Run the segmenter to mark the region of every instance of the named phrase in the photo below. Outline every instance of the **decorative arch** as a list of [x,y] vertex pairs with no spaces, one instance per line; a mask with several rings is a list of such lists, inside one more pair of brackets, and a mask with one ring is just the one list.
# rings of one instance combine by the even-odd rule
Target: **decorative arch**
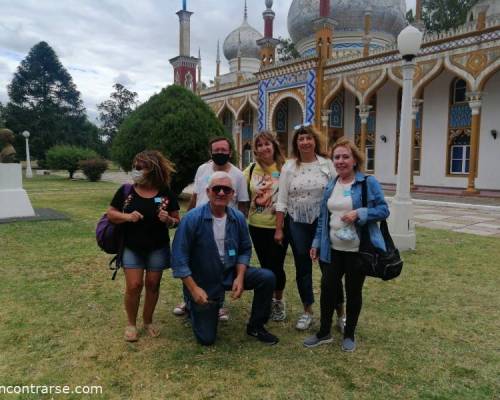
[[237,112],[237,116],[236,118],[238,121],[242,119],[242,115],[247,106],[251,108],[252,110],[252,112],[257,113],[258,111],[258,107],[253,104],[250,100],[250,98],[251,97],[247,96],[244,101],[242,105],[239,108]]
[[343,79],[344,78],[340,77],[338,78],[334,78],[327,81],[325,81],[324,93],[326,93],[323,103],[324,108],[328,107],[330,103],[331,103],[344,87],[343,83]]
[[269,96],[269,114],[267,126],[270,128],[273,126],[273,122],[276,109],[279,103],[287,98],[291,98],[296,100],[301,108],[302,114],[302,121],[306,121],[306,113],[305,96],[302,89],[296,87],[296,89],[280,92],[271,93]]
[[[233,135],[234,129],[236,122],[236,120],[232,110],[226,105],[225,105],[221,111],[220,114],[218,118],[220,119],[226,130],[230,135]],[[230,122],[225,118],[226,112],[228,113],[231,118]]]
[[222,118],[224,111],[228,110],[232,115],[236,122],[236,116],[234,112],[228,105],[226,101],[225,101],[223,106],[221,108],[217,114],[217,116],[219,119]]
[[367,104],[372,96],[385,82],[388,78],[387,68],[384,68],[364,73],[358,73],[344,77],[343,81],[344,87],[354,94],[358,100],[359,104]]
[[[431,83],[444,69],[444,63],[442,58],[434,60],[426,61],[417,64],[416,70],[413,81],[413,98],[420,98],[425,87]],[[402,88],[403,85],[403,79],[400,65],[388,69],[388,79],[395,83]]]
[[458,67],[455,63],[453,63],[450,56],[446,56],[444,59],[444,65],[445,69],[452,73],[457,77],[464,80],[467,84],[467,86],[470,91],[474,91],[477,89],[476,85],[476,81],[472,74],[471,74],[462,68]]
[[478,81],[477,86],[479,91],[483,91],[487,83],[492,76],[496,73],[500,71],[500,58],[498,58],[494,63],[489,66],[479,74],[477,81]]
[[244,96],[240,96],[227,99],[227,106],[230,108],[234,115],[236,120],[238,120],[239,113],[240,113],[243,108],[245,103],[247,100],[247,96],[243,95]]
[[223,109],[225,104],[225,100],[217,100],[219,101],[209,102],[208,104],[216,116],[218,119]]

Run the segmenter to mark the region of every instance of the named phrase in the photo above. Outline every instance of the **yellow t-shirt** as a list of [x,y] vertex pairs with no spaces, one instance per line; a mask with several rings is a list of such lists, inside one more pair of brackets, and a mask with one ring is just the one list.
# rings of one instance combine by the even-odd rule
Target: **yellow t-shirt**
[[[252,172],[249,188],[250,205],[248,221],[250,225],[262,228],[275,228],[276,219],[275,214],[275,204],[277,200],[279,178],[280,172],[277,168],[276,163],[264,169],[256,162]],[[243,172],[248,183],[252,163]]]

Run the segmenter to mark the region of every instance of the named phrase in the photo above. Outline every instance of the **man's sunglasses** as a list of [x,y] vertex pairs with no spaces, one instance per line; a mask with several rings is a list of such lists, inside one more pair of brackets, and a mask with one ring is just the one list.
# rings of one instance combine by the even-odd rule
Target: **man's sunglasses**
[[227,195],[231,194],[233,192],[233,188],[232,188],[228,186],[220,185],[215,186],[211,187],[211,191],[216,194],[219,194],[221,190],[224,194]]

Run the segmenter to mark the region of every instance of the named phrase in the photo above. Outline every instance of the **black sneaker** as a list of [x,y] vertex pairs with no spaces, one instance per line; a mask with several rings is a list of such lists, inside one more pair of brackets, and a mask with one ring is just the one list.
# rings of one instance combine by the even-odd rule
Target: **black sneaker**
[[252,327],[249,325],[247,325],[247,333],[248,335],[256,338],[263,343],[270,345],[274,345],[278,343],[279,339],[274,335],[269,332],[263,327],[256,328]]

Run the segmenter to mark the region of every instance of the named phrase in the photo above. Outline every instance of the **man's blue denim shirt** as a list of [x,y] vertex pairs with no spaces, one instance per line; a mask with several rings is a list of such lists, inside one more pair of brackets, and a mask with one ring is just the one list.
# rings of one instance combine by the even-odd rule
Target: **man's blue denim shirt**
[[249,267],[251,256],[252,246],[246,221],[244,216],[241,212],[230,207],[225,208],[227,215],[225,245],[225,260],[224,265],[221,261],[215,241],[213,231],[213,218],[209,203],[190,211],[183,217],[177,230],[172,245],[172,257],[171,264],[174,278],[183,278],[192,276],[197,285],[206,291],[209,298],[220,298],[223,294],[225,286],[231,285],[235,275],[236,264],[243,264]]
[[[355,176],[355,181],[352,186],[352,193],[353,209],[358,211],[358,219],[356,223],[359,236],[360,233],[359,228],[367,223],[370,239],[374,247],[384,251],[386,250],[385,243],[377,222],[388,218],[389,214],[389,209],[385,200],[383,192],[379,183],[374,177],[370,177],[358,171]],[[319,248],[319,256],[320,260],[326,263],[331,263],[330,220],[330,214],[327,205],[329,199],[337,182],[337,178],[330,181],[325,189],[322,202],[315,236],[312,245],[315,248]],[[367,183],[367,208],[362,208],[362,182],[366,179]]]

